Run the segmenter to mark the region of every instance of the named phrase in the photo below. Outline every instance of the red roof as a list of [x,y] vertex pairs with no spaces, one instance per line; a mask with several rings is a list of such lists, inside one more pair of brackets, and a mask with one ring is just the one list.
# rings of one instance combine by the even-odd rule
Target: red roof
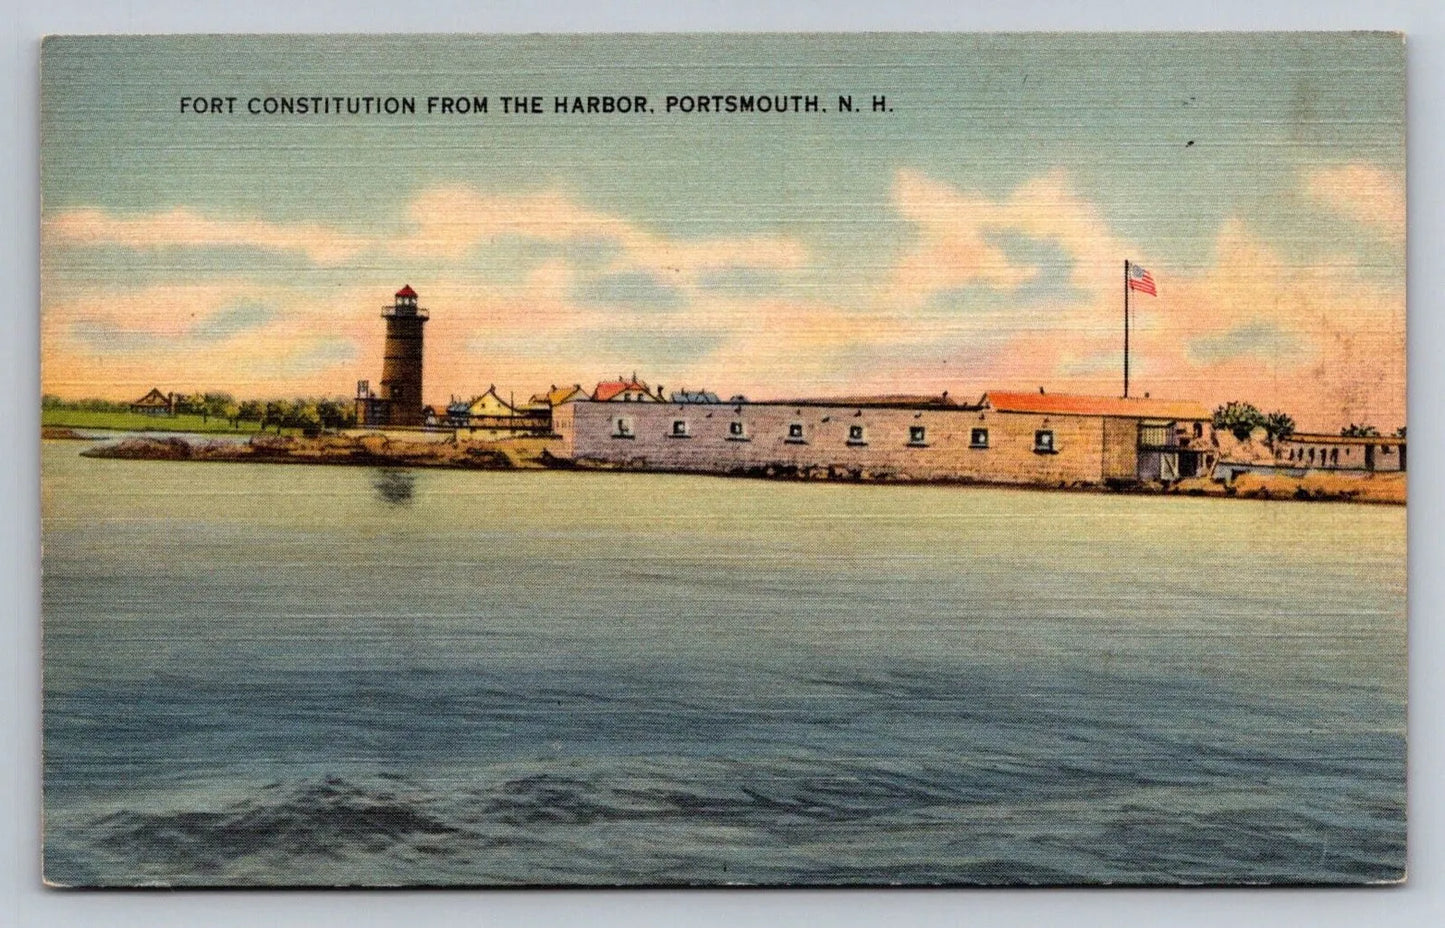
[[413,298],[417,297],[417,293],[408,285],[404,285],[402,289],[396,292],[395,296],[399,298]]
[[593,394],[593,401],[608,401],[625,392],[633,391],[650,394],[650,390],[647,385],[635,380],[629,381],[599,382]]
[[1200,404],[1190,401],[1019,392],[991,391],[984,394],[979,403],[1003,412],[1069,415],[1196,420],[1209,420],[1211,414]]

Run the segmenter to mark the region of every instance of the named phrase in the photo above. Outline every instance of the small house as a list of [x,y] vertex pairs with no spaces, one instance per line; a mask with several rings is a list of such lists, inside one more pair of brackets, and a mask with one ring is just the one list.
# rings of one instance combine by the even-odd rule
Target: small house
[[646,384],[638,379],[635,372],[631,379],[621,379],[598,383],[590,399],[597,402],[663,402],[662,388],[658,387],[655,391]]
[[571,402],[584,401],[590,398],[587,392],[578,384],[563,386],[552,385],[548,392],[531,395],[526,408],[533,411],[544,412],[549,412],[556,407]]
[[139,399],[130,404],[130,411],[151,416],[171,416],[175,414],[175,399],[174,394],[163,394],[158,388],[154,388]]
[[448,424],[458,427],[475,426],[480,419],[490,422],[500,418],[510,418],[520,415],[515,407],[501,397],[496,391],[495,386],[491,385],[486,392],[469,400],[458,400],[454,398],[448,405],[446,413]]

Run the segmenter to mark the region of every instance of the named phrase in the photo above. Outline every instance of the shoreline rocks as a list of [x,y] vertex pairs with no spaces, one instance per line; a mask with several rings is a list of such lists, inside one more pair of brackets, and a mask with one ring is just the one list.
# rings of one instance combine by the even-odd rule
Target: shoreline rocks
[[1124,482],[1094,483],[1079,482],[1033,483],[965,478],[915,478],[903,473],[880,472],[840,467],[801,467],[783,464],[741,467],[728,470],[683,469],[679,468],[655,469],[640,463],[628,464],[588,459],[565,462],[568,468],[595,472],[662,473],[742,479],[762,479],[796,482],[819,482],[873,485],[903,485],[973,487],[1035,491],[1104,493],[1145,496],[1173,496],[1402,505],[1406,504],[1407,474],[1387,472],[1353,476],[1314,473],[1297,479],[1282,475],[1240,475],[1230,485],[1207,476],[1183,479],[1169,484]]
[[432,467],[487,470],[502,470],[543,467],[541,447],[531,447],[531,443],[491,443],[487,445],[446,442],[398,442],[379,435],[367,435],[356,438],[341,436],[310,438],[271,435],[257,436],[246,442],[195,441],[177,437],[136,437],[96,446],[83,452],[83,456],[106,459],[273,463],[326,465]]
[[[81,452],[83,456],[125,460],[204,461],[384,467],[424,467],[479,470],[568,469],[602,472],[655,472],[644,466],[623,466],[559,458],[550,453],[548,439],[513,439],[489,442],[403,441],[375,433],[358,436],[325,436],[310,438],[279,435],[258,435],[245,442],[168,437],[137,437],[101,444]],[[1084,484],[1041,485],[971,480],[933,480],[840,467],[799,468],[779,465],[726,471],[687,470],[667,472],[751,479],[798,480],[860,484],[979,486],[1016,489],[1296,501],[1405,505],[1407,485],[1405,473],[1350,475],[1311,473],[1301,477],[1244,473],[1227,484],[1207,477],[1190,478],[1171,484],[1088,485]]]

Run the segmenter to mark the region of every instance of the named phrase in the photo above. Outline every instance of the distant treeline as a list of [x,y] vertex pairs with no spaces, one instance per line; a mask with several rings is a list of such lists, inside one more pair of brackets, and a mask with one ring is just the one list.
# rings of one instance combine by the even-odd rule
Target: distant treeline
[[[225,391],[174,395],[174,412],[178,415],[196,415],[207,421],[213,418],[226,421],[236,428],[242,423],[256,423],[262,430],[275,427],[279,433],[284,428],[299,429],[306,432],[353,427],[357,422],[354,404],[349,400],[329,397],[261,400],[255,399],[238,400]],[[47,394],[42,397],[42,408],[50,410],[73,410],[95,412],[129,413],[132,403],[94,398],[70,400]]]

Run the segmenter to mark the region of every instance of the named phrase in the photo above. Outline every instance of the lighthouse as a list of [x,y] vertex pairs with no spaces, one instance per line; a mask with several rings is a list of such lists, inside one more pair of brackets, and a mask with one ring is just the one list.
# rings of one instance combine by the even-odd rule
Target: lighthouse
[[[379,396],[365,398],[364,424],[419,427],[424,424],[422,392],[423,370],[423,328],[429,317],[427,311],[418,307],[418,294],[407,284],[396,292],[393,305],[385,307],[381,315],[386,321],[383,365]],[[359,384],[359,394],[366,388]]]

